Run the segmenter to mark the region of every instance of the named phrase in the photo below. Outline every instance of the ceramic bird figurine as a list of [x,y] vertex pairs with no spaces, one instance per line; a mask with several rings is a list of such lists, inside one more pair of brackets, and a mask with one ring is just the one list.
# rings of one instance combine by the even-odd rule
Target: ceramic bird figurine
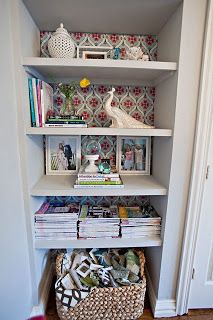
[[111,102],[112,102],[115,89],[113,87],[112,90],[108,92],[110,96],[109,97],[106,102],[104,108],[108,116],[112,121],[111,128],[154,128],[154,126],[147,125],[135,119],[131,116],[126,113],[126,112],[122,110],[117,107],[113,107],[111,106]]

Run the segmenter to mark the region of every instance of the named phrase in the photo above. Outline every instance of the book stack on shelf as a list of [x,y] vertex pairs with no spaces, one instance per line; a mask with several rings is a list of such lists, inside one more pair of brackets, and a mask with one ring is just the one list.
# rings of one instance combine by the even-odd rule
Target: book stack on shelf
[[53,110],[53,88],[47,83],[39,79],[35,78],[28,78],[29,94],[30,109],[31,119],[31,126],[34,127],[43,127],[45,126],[46,118],[48,110]]
[[60,127],[67,128],[65,127],[72,128],[80,128],[87,127],[87,125],[82,116],[60,115],[62,116],[49,116],[45,123],[45,127]]
[[35,78],[28,78],[29,94],[30,109],[31,119],[31,127],[48,127],[79,128],[88,127],[82,116],[74,115],[56,115],[54,110],[53,101],[53,88],[47,83],[39,79]]
[[74,188],[123,188],[124,186],[120,176],[119,173],[113,173],[113,172],[108,174],[98,173],[91,173],[81,172],[84,170],[82,169],[81,168],[78,174],[78,177],[74,186]]
[[77,224],[80,207],[77,203],[68,203],[65,205],[61,206],[61,204],[56,204],[52,205],[48,202],[44,202],[40,208],[35,214],[35,239],[43,239],[50,240],[55,239],[59,240],[70,239],[77,239]]
[[80,214],[79,215],[79,238],[89,239],[98,238],[118,238],[120,234],[120,220],[118,216],[118,207],[116,206],[105,207],[101,206],[94,206],[82,205]]
[[119,207],[119,216],[121,219],[121,232],[122,238],[135,238],[147,236],[159,236],[161,232],[161,217],[157,213],[153,207],[149,205],[142,207],[137,206],[133,207]]

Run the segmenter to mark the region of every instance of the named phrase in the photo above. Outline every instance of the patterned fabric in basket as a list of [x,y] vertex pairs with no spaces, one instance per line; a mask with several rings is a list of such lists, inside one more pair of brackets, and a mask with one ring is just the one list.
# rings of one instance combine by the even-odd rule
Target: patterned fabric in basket
[[[144,307],[144,302],[146,287],[146,279],[144,275],[144,269],[145,259],[143,251],[138,250],[137,253],[140,260],[141,267],[140,271],[142,280],[140,283],[129,286],[102,288],[95,288],[90,291],[72,290],[64,290],[62,286],[60,286],[60,279],[56,283],[56,301],[58,313],[61,320],[132,320],[136,320],[142,315]],[[62,276],[60,265],[62,261],[62,254],[56,259],[56,268],[57,276]],[[73,307],[75,301],[79,302]]]

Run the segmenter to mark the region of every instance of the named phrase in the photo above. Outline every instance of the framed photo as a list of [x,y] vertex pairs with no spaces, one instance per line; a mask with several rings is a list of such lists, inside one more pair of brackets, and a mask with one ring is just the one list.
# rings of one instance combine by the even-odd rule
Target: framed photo
[[110,58],[110,54],[113,48],[113,46],[88,46],[79,45],[81,46],[77,46],[77,58],[83,58],[83,51],[85,56],[85,52],[93,53],[95,52],[102,53],[106,54],[107,58]]
[[89,51],[83,51],[82,54],[82,58],[85,59],[107,59],[107,52],[90,51]]
[[150,163],[151,141],[151,137],[117,137],[117,167],[119,172],[123,174],[133,174],[150,175]]
[[81,151],[80,146],[80,136],[46,136],[46,175],[62,175],[77,174],[80,164],[80,155]]

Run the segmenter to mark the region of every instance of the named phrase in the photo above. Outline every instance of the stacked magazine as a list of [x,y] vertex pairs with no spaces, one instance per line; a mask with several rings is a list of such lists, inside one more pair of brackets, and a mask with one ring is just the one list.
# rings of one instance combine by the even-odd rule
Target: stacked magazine
[[113,173],[113,172],[108,174],[98,173],[88,173],[83,171],[85,170],[81,168],[78,173],[78,177],[74,186],[74,188],[123,188],[124,186],[120,177],[119,173]]
[[118,238],[120,231],[120,220],[118,216],[118,206],[103,207],[105,206],[94,206],[82,205],[80,214],[79,215],[79,238],[89,239],[96,238]]
[[147,236],[159,236],[161,231],[161,217],[157,214],[155,210],[152,206],[149,205],[142,208],[138,206],[132,207],[119,207],[119,216],[121,219],[121,232],[122,238],[135,238]]
[[44,202],[41,207],[35,214],[35,239],[58,240],[77,239],[77,224],[80,206],[75,203],[70,203],[62,206],[60,205],[52,205],[48,202]]

